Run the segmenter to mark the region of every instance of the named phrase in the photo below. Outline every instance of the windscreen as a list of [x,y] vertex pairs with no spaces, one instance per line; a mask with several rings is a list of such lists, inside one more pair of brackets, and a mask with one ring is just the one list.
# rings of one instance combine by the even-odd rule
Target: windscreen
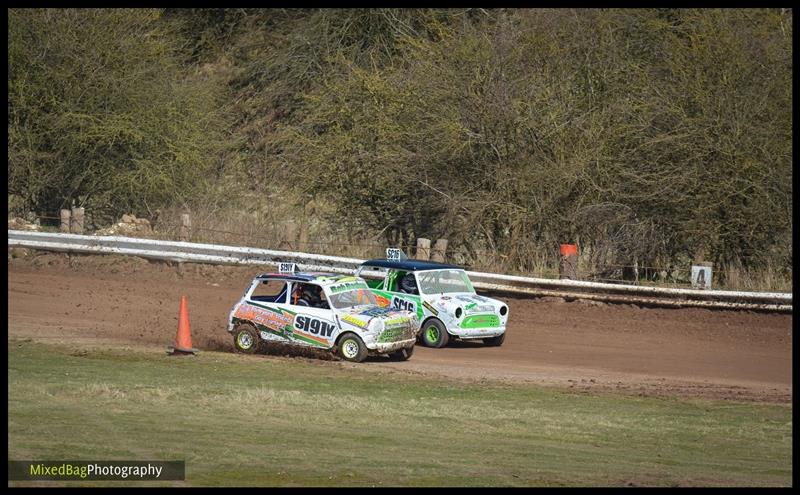
[[363,288],[348,290],[334,293],[329,296],[329,301],[332,306],[337,309],[345,309],[353,306],[366,305],[378,305],[378,302],[375,296],[370,290]]
[[426,294],[436,294],[466,292],[475,293],[474,289],[467,275],[463,270],[452,269],[450,270],[442,270],[418,272],[416,275],[421,293]]

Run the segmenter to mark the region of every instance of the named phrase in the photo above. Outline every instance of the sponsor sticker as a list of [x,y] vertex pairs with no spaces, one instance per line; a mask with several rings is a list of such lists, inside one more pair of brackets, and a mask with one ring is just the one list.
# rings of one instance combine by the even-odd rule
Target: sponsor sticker
[[439,312],[438,311],[437,309],[436,309],[426,301],[423,301],[423,307],[426,309],[435,316],[437,316]]
[[355,281],[331,286],[330,289],[331,293],[338,293],[351,290],[362,289],[369,289],[366,283],[359,281]]
[[384,323],[387,328],[389,327],[400,326],[404,326],[409,322],[409,318],[405,317],[396,317],[386,320]]
[[246,320],[248,320],[275,330],[281,330],[288,326],[291,327],[294,317],[291,313],[285,312],[279,309],[271,309],[258,307],[245,303],[238,308],[234,316]]
[[367,322],[364,321],[359,319],[352,315],[345,315],[341,317],[341,321],[342,320],[349,323],[361,328],[367,328]]
[[382,332],[378,338],[378,342],[383,343],[388,342],[392,342],[400,340],[404,340],[406,337],[405,327],[397,327],[399,328],[388,329]]
[[391,310],[387,308],[377,307],[372,307],[358,313],[359,315],[371,317],[382,316],[386,316],[390,314]]

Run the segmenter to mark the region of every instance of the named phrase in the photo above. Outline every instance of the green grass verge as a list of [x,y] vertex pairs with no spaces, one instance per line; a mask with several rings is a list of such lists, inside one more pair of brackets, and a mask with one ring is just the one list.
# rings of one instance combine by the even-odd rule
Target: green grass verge
[[[9,341],[8,413],[9,459],[119,459],[186,460],[187,485],[376,486],[448,485],[605,486],[634,485],[683,486],[790,486],[792,473],[792,422],[790,406],[636,397],[608,393],[588,394],[524,385],[474,383],[370,371],[336,362],[238,355],[207,352],[194,357],[170,357],[157,350],[67,348],[26,341]],[[81,482],[119,486],[136,482]]]

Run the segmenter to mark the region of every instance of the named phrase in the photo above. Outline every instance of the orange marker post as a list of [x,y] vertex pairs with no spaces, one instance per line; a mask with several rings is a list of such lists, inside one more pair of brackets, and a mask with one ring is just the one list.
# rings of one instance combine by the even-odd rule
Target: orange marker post
[[561,260],[559,268],[560,279],[566,279],[577,280],[577,257],[578,259],[577,245],[573,244],[560,244],[560,250]]

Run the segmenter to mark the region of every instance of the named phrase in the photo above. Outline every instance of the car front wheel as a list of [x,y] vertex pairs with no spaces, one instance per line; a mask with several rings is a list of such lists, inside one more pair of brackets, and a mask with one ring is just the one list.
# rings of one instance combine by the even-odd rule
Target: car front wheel
[[449,336],[443,323],[438,320],[432,319],[425,323],[422,329],[421,338],[423,344],[428,347],[440,348],[445,346],[448,342]]
[[352,333],[346,333],[339,341],[337,353],[343,360],[354,362],[362,362],[367,356],[368,351],[361,338]]

